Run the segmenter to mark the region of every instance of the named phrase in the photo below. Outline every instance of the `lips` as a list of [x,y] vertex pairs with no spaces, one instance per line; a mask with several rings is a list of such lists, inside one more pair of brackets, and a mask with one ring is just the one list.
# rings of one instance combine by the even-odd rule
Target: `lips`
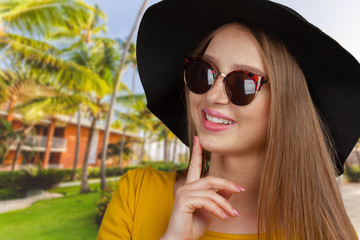
[[217,111],[211,109],[205,108],[202,111],[202,119],[203,127],[207,130],[215,132],[222,131],[226,130],[234,126],[236,123],[234,120]]

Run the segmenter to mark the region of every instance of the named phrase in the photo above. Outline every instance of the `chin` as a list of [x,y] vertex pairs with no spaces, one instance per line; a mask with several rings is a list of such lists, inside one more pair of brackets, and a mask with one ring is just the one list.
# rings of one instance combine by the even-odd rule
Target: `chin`
[[247,143],[241,141],[241,139],[232,140],[224,138],[219,139],[218,137],[212,136],[203,135],[199,134],[200,142],[203,149],[215,154],[226,156],[238,156],[253,155],[257,155],[264,152],[266,148],[266,143],[258,145],[259,142],[251,144]]
[[219,140],[219,138],[212,136],[203,136],[199,135],[200,139],[200,142],[203,149],[208,151],[212,153],[223,155],[232,155],[237,152],[239,151],[239,146],[230,146],[226,140]]

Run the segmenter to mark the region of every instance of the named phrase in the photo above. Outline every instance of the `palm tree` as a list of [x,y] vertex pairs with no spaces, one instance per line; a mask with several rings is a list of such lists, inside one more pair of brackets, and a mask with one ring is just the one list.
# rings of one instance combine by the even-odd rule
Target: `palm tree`
[[9,148],[12,144],[15,141],[20,139],[20,132],[13,129],[13,128],[10,122],[9,122],[5,119],[0,119],[0,163],[1,165],[4,161],[4,159],[7,154],[9,150]]
[[25,33],[31,36],[43,36],[56,31],[59,29],[64,29],[71,30],[69,27],[69,23],[76,25],[82,24],[88,17],[90,7],[81,1],[73,0],[40,0],[34,1],[13,0],[0,3],[0,35],[2,41],[15,43],[19,40],[23,39],[23,35],[18,35],[13,33]]
[[[105,97],[112,92],[110,91],[114,86],[114,80],[116,75],[118,62],[120,61],[120,47],[116,40],[100,37],[93,35],[91,38],[91,44],[71,49],[67,53],[68,59],[76,63],[85,67],[94,74],[98,75],[102,79],[103,83],[102,88],[108,90],[105,92],[84,92],[90,101],[90,105],[83,104],[84,107],[87,107],[91,117],[91,125],[86,149],[84,163],[83,161],[81,192],[84,193],[89,191],[87,180],[87,167],[90,156],[90,148],[94,136],[96,124],[101,118],[107,114],[108,110],[108,104]],[[120,85],[120,90],[124,91],[128,91],[127,87],[124,84]]]
[[[124,65],[125,67],[126,56],[132,39],[135,34],[137,26],[143,13],[144,12],[148,2],[148,0],[144,0],[143,4],[138,14],[134,25],[132,29],[126,42],[127,43],[124,49],[121,60],[120,64],[118,65],[118,69],[117,74],[115,78],[115,88],[114,88],[112,93],[110,102],[109,113],[106,120],[104,139],[103,144],[104,148],[101,161],[101,172],[102,176],[105,176],[105,168],[104,164],[106,157],[106,150],[108,142],[110,128],[110,124],[112,120],[113,111],[114,107],[115,100],[117,96],[117,91],[119,87],[118,87],[121,83],[121,78],[123,71]],[[106,185],[106,179],[102,178],[101,184],[101,188],[104,189]]]
[[[125,140],[124,146],[126,146],[122,149],[120,147],[122,144],[120,139],[117,143],[110,143],[108,146],[107,158],[116,157],[117,155],[118,159],[122,151],[122,156],[123,154],[128,161],[130,155],[133,154],[133,151],[130,146],[132,142],[132,140]],[[100,157],[101,159],[101,156]]]
[[45,118],[58,113],[70,114],[75,110],[70,103],[76,103],[84,100],[76,96],[70,96],[63,92],[62,89],[57,89],[52,86],[42,84],[38,82],[37,75],[33,74],[31,70],[25,67],[25,69],[19,69],[15,72],[7,71],[7,87],[5,92],[5,96],[18,104],[10,109],[9,114],[14,111],[20,113],[25,127],[18,130],[19,134],[18,142],[14,159],[13,158],[12,169],[13,171],[23,145],[36,123]]
[[[63,50],[63,52],[69,52],[80,49],[86,49],[82,52],[84,52],[86,56],[90,50],[90,45],[93,41],[93,37],[101,33],[106,33],[106,24],[102,22],[106,20],[106,15],[95,5],[91,15],[82,25],[73,25],[71,31],[66,29],[52,34],[47,37],[53,39],[67,39],[74,42],[68,48]],[[79,159],[80,142],[81,130],[81,125],[82,107],[81,102],[78,106],[77,117],[76,145],[73,167],[71,178],[74,181],[76,178],[76,171]],[[80,54],[78,57],[75,57],[77,63],[85,66],[89,66],[88,61],[85,56]],[[72,89],[75,95],[78,91],[83,91],[80,89]]]
[[[0,47],[11,63],[16,62],[16,65],[25,65],[31,68],[31,73],[38,76],[37,82],[41,84],[54,86],[58,89],[70,89],[79,88],[85,91],[98,94],[104,94],[107,90],[106,85],[99,75],[80,65],[72,61],[66,61],[59,56],[61,52],[54,46],[41,40],[42,36],[49,36],[62,30],[70,31],[73,30],[73,26],[84,25],[91,15],[90,10],[95,10],[80,1],[72,0],[40,0],[38,1],[10,1],[0,5]],[[43,101],[50,102],[45,99],[37,99],[29,105],[39,104]],[[90,101],[86,101],[86,96],[77,95],[78,99],[81,98],[94,109]],[[72,104],[80,102],[73,100]],[[67,101],[68,104],[72,102]]]

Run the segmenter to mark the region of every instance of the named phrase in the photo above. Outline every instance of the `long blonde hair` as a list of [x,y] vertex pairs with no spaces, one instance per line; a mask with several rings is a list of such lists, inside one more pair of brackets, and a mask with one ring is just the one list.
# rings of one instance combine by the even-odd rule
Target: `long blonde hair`
[[[325,127],[315,108],[308,90],[304,74],[294,58],[280,40],[268,33],[248,27],[257,41],[265,63],[271,88],[271,98],[267,139],[266,156],[262,165],[260,188],[258,199],[258,238],[269,240],[274,238],[279,239],[324,240],[356,240],[355,233],[348,217],[335,179],[336,175],[333,161],[332,144]],[[222,27],[208,36],[191,55],[195,56],[202,56],[212,38]],[[188,126],[189,146],[191,150],[193,144],[192,140],[196,132],[189,110],[188,112]],[[206,175],[208,163],[210,159],[210,153],[204,150],[202,176]],[[189,107],[188,97],[186,103]],[[186,97],[189,91],[186,89]]]

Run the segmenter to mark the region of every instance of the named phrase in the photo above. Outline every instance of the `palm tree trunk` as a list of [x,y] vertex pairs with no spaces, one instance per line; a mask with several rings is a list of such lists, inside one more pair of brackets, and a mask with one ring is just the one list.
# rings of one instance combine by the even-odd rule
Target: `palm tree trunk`
[[16,151],[12,164],[11,171],[14,171],[15,169],[16,163],[20,155],[21,151],[21,149],[27,138],[30,132],[34,126],[33,124],[28,127],[24,129],[23,136],[20,141],[17,145]]
[[19,157],[21,150],[22,147],[25,141],[26,140],[21,139],[19,143],[17,145],[16,152],[14,158],[12,162],[11,171],[14,171],[15,169],[16,163]]
[[168,136],[167,132],[168,133],[166,129],[164,131],[164,162],[165,164],[168,160],[168,153],[167,155],[168,151]]
[[[138,24],[142,15],[145,10],[148,0],[144,0],[143,4],[138,14],[134,25],[127,40],[119,67],[118,72],[116,78],[116,82],[114,85],[113,93],[112,94],[109,109],[109,113],[107,118],[106,121],[105,131],[103,143],[103,149],[101,161],[101,174],[105,176],[105,162],[107,150],[108,140],[109,136],[110,124],[112,119],[115,100],[121,81],[122,72],[125,64],[126,56],[127,53],[130,45],[131,40],[135,34],[137,27]],[[105,186],[104,187],[103,191],[104,190],[106,185],[106,182],[102,182],[101,187]]]
[[81,129],[81,104],[79,104],[78,109],[77,125],[76,142],[76,146],[74,160],[72,175],[71,176],[71,180],[74,181],[76,180],[76,173],[79,156],[80,145]]
[[83,164],[82,171],[81,184],[81,188],[80,193],[86,193],[90,191],[88,184],[88,179],[87,174],[89,158],[90,158],[90,153],[91,145],[95,131],[96,124],[98,116],[93,116],[89,133],[87,144],[84,161]]
[[126,124],[123,129],[122,137],[121,139],[121,143],[119,155],[119,167],[121,174],[123,170],[122,169],[122,160],[123,154],[125,143],[125,137],[127,128]]
[[139,160],[141,162],[143,161],[143,157],[145,152],[146,141],[147,133],[148,132],[144,131],[144,139],[140,153]]
[[177,139],[178,138],[174,137],[173,148],[172,158],[172,162],[175,163],[176,154],[177,146]]

